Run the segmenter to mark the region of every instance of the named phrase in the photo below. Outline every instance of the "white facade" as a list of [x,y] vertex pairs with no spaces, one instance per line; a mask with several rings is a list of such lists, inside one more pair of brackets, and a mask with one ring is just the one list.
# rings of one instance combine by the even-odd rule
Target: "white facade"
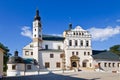
[[[34,74],[35,72],[44,71],[59,70],[63,70],[70,69],[68,70],[75,69],[79,69],[83,67],[88,68],[94,68],[94,67],[96,63],[93,59],[92,57],[93,53],[92,55],[91,38],[91,34],[87,31],[82,28],[83,27],[78,26],[73,29],[72,28],[72,24],[69,25],[70,29],[63,32],[63,36],[59,37],[60,36],[44,35],[42,33],[42,27],[39,14],[39,11],[37,11],[33,23],[33,41],[27,45],[23,48],[23,58],[26,59],[32,59],[36,61],[38,63],[36,64],[32,63],[27,65],[29,65],[29,69],[28,71],[26,66],[24,69],[28,74]],[[8,69],[8,74],[10,71],[10,73],[12,72],[11,69]],[[22,71],[20,69],[16,71]],[[10,64],[7,66],[11,66],[11,64]],[[18,72],[14,73],[15,75]],[[20,65],[18,66],[22,66],[24,65]],[[12,71],[14,72],[14,70]],[[31,72],[33,73],[30,73]]]

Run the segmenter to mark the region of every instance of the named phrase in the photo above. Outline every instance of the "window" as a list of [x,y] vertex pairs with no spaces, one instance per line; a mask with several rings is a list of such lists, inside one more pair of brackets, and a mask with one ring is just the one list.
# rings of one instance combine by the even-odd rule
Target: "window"
[[45,68],[49,68],[50,67],[50,63],[49,62],[45,62]]
[[90,52],[88,52],[88,55],[90,55]]
[[76,55],[78,55],[78,52],[76,52]]
[[48,49],[48,45],[45,45],[45,49]]
[[75,36],[75,31],[74,34]]
[[75,42],[75,46],[79,45],[78,44],[76,39]]
[[25,51],[25,55],[28,56],[29,55],[29,51]]
[[115,63],[112,63],[112,66],[115,67]]
[[50,54],[50,58],[54,58],[54,54]]
[[12,70],[15,70],[16,69],[16,65],[12,65]]
[[74,52],[72,52],[72,55],[74,55]]
[[36,37],[36,34],[33,36]]
[[78,33],[75,34],[78,35]]
[[89,41],[86,41],[86,45],[88,48],[89,44]]
[[31,55],[33,55],[33,52],[31,52]]
[[41,35],[38,36],[41,37]]
[[27,65],[27,70],[31,70],[32,69],[31,65]]
[[60,54],[60,58],[63,58],[64,55],[62,54]]
[[81,34],[84,35],[84,33]]
[[72,40],[69,40],[69,46],[72,46]]
[[62,49],[60,48],[62,47],[58,46],[58,50]]
[[81,33],[78,34],[81,35]]
[[104,63],[104,67],[107,67],[107,63]]
[[84,55],[86,55],[86,52],[84,52]]
[[57,68],[60,68],[60,62],[57,62],[56,65]]
[[81,45],[82,47],[83,45],[83,41],[82,39],[80,43]]
[[111,63],[109,63],[108,66],[111,67]]
[[31,48],[33,48],[33,45],[30,45]]
[[120,63],[118,63],[117,66],[120,67]]
[[90,68],[92,66],[91,62],[90,64]]
[[98,63],[99,68],[101,65],[101,63]]

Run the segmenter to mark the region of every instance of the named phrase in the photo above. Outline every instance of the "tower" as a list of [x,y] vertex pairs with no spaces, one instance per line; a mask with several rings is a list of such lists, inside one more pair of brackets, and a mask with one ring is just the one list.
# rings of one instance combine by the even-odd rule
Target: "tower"
[[41,49],[42,43],[42,30],[41,19],[39,15],[39,10],[36,10],[36,14],[34,18],[33,25],[33,58],[37,60],[38,62],[39,60],[38,61],[39,57],[38,59],[39,56],[39,49]]

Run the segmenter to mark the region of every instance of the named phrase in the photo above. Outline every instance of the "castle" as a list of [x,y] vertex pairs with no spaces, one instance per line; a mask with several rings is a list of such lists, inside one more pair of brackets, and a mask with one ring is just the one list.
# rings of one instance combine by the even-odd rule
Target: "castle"
[[25,75],[36,74],[37,71],[39,75],[39,72],[44,71],[64,70],[72,70],[76,69],[77,70],[81,68],[94,68],[94,69],[98,68],[105,71],[115,70],[116,71],[120,71],[119,69],[120,67],[120,60],[118,56],[110,52],[106,51],[98,51],[92,50],[91,43],[91,39],[92,37],[90,33],[86,30],[79,26],[76,26],[73,30],[71,22],[69,25],[69,29],[64,31],[62,36],[44,35],[42,32],[41,18],[39,15],[39,10],[36,10],[36,14],[34,18],[33,25],[33,41],[27,45],[23,48],[23,57],[19,57],[18,55],[18,51],[15,51],[15,55],[10,58],[7,65],[8,65],[7,75],[10,76],[21,75]]

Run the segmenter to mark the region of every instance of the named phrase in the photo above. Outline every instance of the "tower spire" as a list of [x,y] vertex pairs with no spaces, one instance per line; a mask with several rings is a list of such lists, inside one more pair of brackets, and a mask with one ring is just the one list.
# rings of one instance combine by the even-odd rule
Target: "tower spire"
[[40,21],[41,19],[39,15],[39,10],[37,8],[36,12],[36,16],[35,14],[34,20],[36,20]]

